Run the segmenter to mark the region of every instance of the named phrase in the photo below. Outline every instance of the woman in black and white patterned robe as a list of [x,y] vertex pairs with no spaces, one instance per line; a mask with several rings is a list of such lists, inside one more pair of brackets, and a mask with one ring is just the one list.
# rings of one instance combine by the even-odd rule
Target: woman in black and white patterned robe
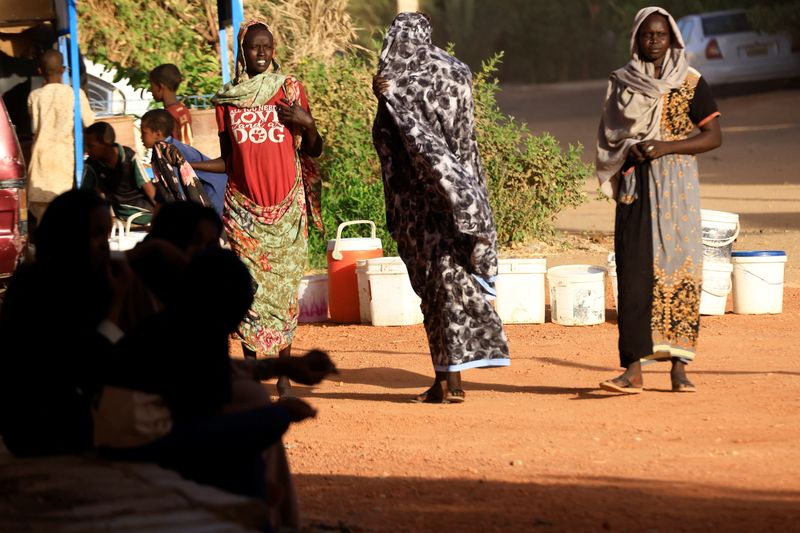
[[464,401],[459,371],[472,368],[510,365],[508,347],[501,321],[492,304],[497,266],[496,233],[474,130],[471,74],[467,66],[431,43],[430,21],[420,13],[401,13],[395,18],[385,37],[374,85],[379,105],[373,128],[373,140],[381,162],[389,230],[408,269],[413,288],[421,298],[425,326],[436,376],[434,385],[414,400],[436,403]]

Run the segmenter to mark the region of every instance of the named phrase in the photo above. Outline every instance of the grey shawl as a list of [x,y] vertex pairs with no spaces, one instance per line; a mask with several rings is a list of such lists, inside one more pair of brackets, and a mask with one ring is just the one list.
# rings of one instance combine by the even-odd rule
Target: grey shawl
[[[630,40],[631,61],[623,67],[612,72],[609,79],[598,135],[595,168],[601,191],[606,195],[616,200],[619,192],[621,171],[631,147],[641,141],[659,138],[662,111],[663,95],[680,86],[685,80],[689,67],[684,55],[684,42],[674,19],[667,11],[659,7],[648,7],[640,10],[634,20]],[[665,58],[660,79],[654,77],[654,64],[639,58],[637,33],[645,19],[653,13],[658,13],[667,17],[673,33],[672,45]],[[623,184],[623,196],[633,191],[633,183]]]

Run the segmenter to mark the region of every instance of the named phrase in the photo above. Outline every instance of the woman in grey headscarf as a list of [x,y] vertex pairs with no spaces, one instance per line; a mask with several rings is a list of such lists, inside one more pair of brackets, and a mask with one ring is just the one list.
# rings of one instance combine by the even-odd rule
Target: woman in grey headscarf
[[[619,289],[618,323],[620,361],[626,371],[618,377],[601,383],[601,388],[614,392],[641,393],[643,384],[641,361],[649,359],[672,361],[671,382],[673,392],[693,392],[696,388],[686,376],[685,365],[693,360],[699,329],[699,309],[702,269],[702,243],[698,170],[694,155],[720,147],[721,139],[717,108],[705,79],[686,62],[683,40],[674,19],[663,8],[647,7],[636,14],[631,35],[631,62],[611,74],[598,135],[596,171],[603,192],[617,201],[615,228],[615,248]],[[690,137],[697,127],[699,134]]]
[[436,376],[432,387],[416,397],[416,401],[434,403],[462,403],[465,397],[459,371],[471,368],[509,365],[508,348],[501,322],[490,301],[494,294],[494,279],[497,273],[496,233],[474,130],[471,74],[467,66],[431,43],[430,21],[420,13],[400,13],[387,32],[381,53],[375,87],[379,105],[373,128],[373,140],[381,162],[387,213],[387,223],[409,272],[412,286],[421,299],[425,326]]

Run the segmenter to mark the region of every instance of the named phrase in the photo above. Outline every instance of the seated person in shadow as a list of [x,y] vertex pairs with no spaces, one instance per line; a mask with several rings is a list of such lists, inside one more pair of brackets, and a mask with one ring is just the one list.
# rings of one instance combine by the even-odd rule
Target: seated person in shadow
[[253,297],[248,270],[232,252],[220,249],[208,249],[197,254],[187,267],[177,293],[165,311],[150,318],[115,344],[115,366],[107,384],[156,394],[164,398],[173,418],[173,430],[164,437],[140,448],[110,451],[112,457],[154,461],[191,479],[242,494],[260,497],[283,508],[276,510],[278,525],[298,525],[294,492],[283,448],[274,446],[291,423],[315,416],[315,411],[303,401],[291,397],[271,405],[264,388],[253,379],[287,373],[292,379],[309,384],[317,383],[335,368],[326,354],[316,351],[304,357],[292,358],[281,366],[240,366],[234,369],[228,354],[228,338],[248,309]]
[[51,201],[33,237],[36,246],[35,261],[19,267],[11,280],[0,310],[0,335],[3,345],[0,355],[0,432],[8,449],[15,455],[43,455],[81,452],[92,448],[91,401],[100,388],[111,345],[98,331],[102,323],[119,321],[125,292],[131,274],[124,264],[110,261],[108,239],[111,226],[110,211],[107,203],[92,191],[70,190]]
[[100,121],[88,127],[84,134],[85,149],[88,155],[81,188],[93,190],[107,198],[113,208],[115,216],[123,221],[138,213],[145,213],[134,220],[138,224],[149,224],[157,204],[155,186],[148,177],[140,160],[132,148],[117,143],[114,129],[110,124]]

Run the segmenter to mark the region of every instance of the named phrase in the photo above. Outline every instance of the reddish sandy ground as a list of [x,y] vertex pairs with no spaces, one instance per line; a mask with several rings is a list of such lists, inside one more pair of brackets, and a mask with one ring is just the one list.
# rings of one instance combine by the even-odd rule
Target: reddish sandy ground
[[290,429],[286,441],[306,520],[313,530],[392,531],[782,531],[797,530],[800,519],[800,357],[800,289],[786,289],[784,314],[772,316],[728,315],[704,318],[698,358],[690,373],[699,390],[694,394],[670,393],[668,367],[662,364],[646,367],[646,392],[637,396],[617,396],[597,390],[598,382],[617,373],[615,312],[609,311],[605,325],[569,328],[552,324],[507,326],[513,360],[511,368],[465,372],[466,403],[459,405],[424,405],[408,403],[409,397],[429,386],[431,370],[422,326],[387,328],[325,324],[300,326],[295,345],[298,353],[318,346],[329,350],[342,372],[337,378],[313,389],[299,387],[295,390],[319,409],[319,417]]

